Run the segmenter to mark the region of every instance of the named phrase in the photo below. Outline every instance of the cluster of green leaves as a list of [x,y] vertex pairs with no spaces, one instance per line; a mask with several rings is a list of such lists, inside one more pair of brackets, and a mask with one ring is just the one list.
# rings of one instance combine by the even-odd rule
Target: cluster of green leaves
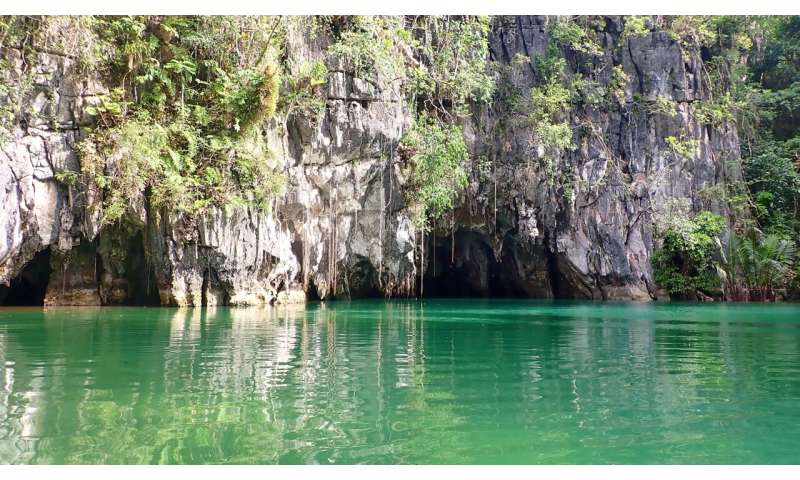
[[[56,128],[56,95],[48,89],[37,86],[35,80],[41,72],[36,67],[40,52],[60,54],[70,59],[67,68],[80,75],[95,71],[99,67],[98,60],[108,57],[109,45],[99,40],[94,29],[98,20],[92,16],[0,16],[0,140],[7,138],[14,124],[24,118],[37,120],[37,124],[41,125],[41,120],[45,120],[51,128]],[[49,109],[32,108],[34,101],[43,93],[50,103]]]
[[463,116],[467,114],[469,103],[490,103],[495,91],[495,83],[492,73],[487,68],[488,48],[489,18],[480,16],[454,17],[442,17],[432,16],[417,18],[410,32],[422,33],[417,38],[409,36],[407,40],[422,61],[410,71],[409,93],[413,104],[422,103],[420,110],[438,110],[441,115],[448,116],[452,114]]
[[335,41],[327,50],[329,65],[344,69],[369,81],[379,77],[391,84],[403,79],[413,118],[411,128],[405,133],[400,146],[408,160],[410,182],[407,189],[407,196],[418,228],[428,228],[448,210],[453,208],[454,203],[466,185],[466,165],[469,155],[464,139],[460,119],[468,114],[470,105],[490,102],[494,93],[494,79],[487,67],[489,18],[472,16],[420,16],[401,19],[394,17],[332,17],[324,19],[318,27],[334,37]]
[[465,165],[469,158],[469,152],[465,144],[462,129],[459,125],[447,123],[435,117],[422,112],[417,118],[411,130],[404,136],[401,147],[412,152],[413,168],[411,172],[409,186],[415,197],[413,219],[416,226],[420,228],[427,228],[431,221],[440,218],[443,214],[452,209],[459,194],[467,185],[467,176]]
[[528,115],[534,127],[535,134],[539,142],[547,149],[553,148],[558,149],[573,149],[572,134],[571,128],[566,116],[570,98],[570,91],[559,81],[550,81],[532,89],[528,105],[530,109]]
[[[597,108],[606,104],[608,90],[599,82],[585,76],[579,72],[573,75],[570,85],[572,92],[573,102],[592,107]],[[622,95],[624,96],[624,90]]]
[[668,97],[660,95],[652,101],[648,102],[648,109],[651,114],[658,114],[670,117],[675,117],[678,113],[678,107],[676,102],[672,99]]
[[511,100],[512,111],[518,116],[513,120],[530,129],[549,184],[562,186],[565,195],[569,198],[572,188],[571,177],[560,172],[556,160],[561,153],[575,149],[574,134],[569,114],[580,106],[589,109],[599,109],[605,106],[626,103],[626,89],[629,79],[622,66],[618,64],[612,68],[605,82],[579,71],[571,75],[567,74],[565,53],[571,51],[593,56],[602,55],[603,51],[595,39],[596,31],[604,28],[605,22],[602,18],[588,17],[560,17],[553,23],[549,42],[544,54],[534,57],[537,85],[530,90],[528,96],[514,96]]
[[725,266],[728,278],[729,288],[732,299],[739,300],[770,300],[776,298],[776,290],[785,288],[790,285],[796,274],[796,255],[797,251],[795,242],[780,234],[769,234],[765,235],[755,229],[751,229],[744,235],[732,233],[729,243],[728,261]]
[[[558,17],[552,24],[549,42],[543,54],[534,57],[534,71],[537,78],[537,85],[531,89],[527,95],[512,95],[510,103],[515,116],[512,121],[529,128],[532,134],[537,156],[541,159],[548,183],[562,187],[565,196],[569,197],[572,189],[571,177],[560,172],[556,160],[563,152],[575,149],[573,128],[570,119],[570,113],[581,107],[588,109],[601,109],[617,104],[626,105],[626,91],[629,79],[622,65],[615,65],[602,77],[594,77],[598,70],[594,68],[584,69],[579,64],[576,73],[568,74],[566,56],[575,51],[584,56],[574,57],[580,62],[590,57],[601,56],[603,51],[596,39],[597,32],[605,28],[605,20],[600,17],[581,17]],[[526,56],[514,61],[513,65],[529,61]]]
[[155,207],[168,206],[175,211],[195,215],[212,206],[250,205],[265,209],[281,187],[282,177],[270,167],[270,156],[259,134],[259,126],[275,113],[280,84],[276,60],[279,50],[278,19],[258,17],[149,17],[96,17],[91,26],[108,57],[95,60],[120,86],[86,111],[98,118],[98,126],[80,145],[83,181],[95,184],[104,190],[103,223],[114,222],[123,216],[130,204],[129,198],[147,192]]
[[[0,16],[0,142],[4,142],[10,137],[11,131],[17,115],[23,111],[23,103],[33,90],[33,71],[30,67],[31,62],[27,58],[35,54],[33,43],[42,37],[42,21],[39,17],[25,16]],[[8,48],[17,49],[20,53],[23,71],[19,77],[16,73],[8,54]]]
[[[731,121],[735,121],[743,137],[752,137],[754,129],[757,123],[757,111],[754,107],[759,93],[758,89],[746,81],[748,74],[747,65],[740,60],[741,53],[738,47],[717,47],[721,52],[705,62],[706,81],[709,91],[709,98],[696,101],[694,105],[694,115],[701,123],[719,127]],[[729,37],[720,37],[720,42]]]
[[357,76],[369,78],[376,74],[388,79],[392,80],[403,76],[405,68],[402,58],[396,54],[396,47],[399,42],[398,31],[402,26],[395,17],[368,16],[370,17],[351,17],[346,26],[338,26],[329,25],[329,29],[336,37],[336,42],[327,49],[328,56],[333,60],[344,62],[343,66]]
[[735,24],[739,29],[730,28],[734,35],[756,29],[761,47],[749,56],[749,78],[752,83],[743,85],[740,90],[748,94],[749,107],[745,110],[755,117],[748,123],[738,122],[740,136],[744,139],[742,152],[744,159],[745,178],[750,188],[755,215],[762,230],[796,242],[800,233],[800,101],[800,16],[786,17],[760,17],[744,19]]
[[[685,50],[703,48],[710,57],[705,60],[702,79],[709,92],[708,98],[693,102],[691,114],[702,124],[720,127],[735,122],[742,144],[744,182],[731,178],[726,184],[702,193],[701,197],[716,201],[722,199],[731,212],[732,232],[725,267],[729,298],[742,300],[775,298],[775,290],[788,286],[798,268],[795,247],[800,224],[798,217],[800,202],[800,124],[796,99],[800,91],[800,20],[796,17],[776,17],[689,16],[685,17],[661,17],[656,27],[669,31]],[[685,233],[696,230],[678,217],[667,224],[680,226],[670,227],[665,234],[665,246],[654,259],[653,266],[660,284],[678,296],[717,283],[710,268],[706,268],[707,278],[696,266],[686,272],[684,258],[692,255],[675,255],[677,239],[692,238]],[[697,140],[672,135],[664,140],[676,156],[688,158],[697,153]],[[698,263],[707,265],[701,254]],[[735,165],[725,170],[739,171]],[[677,236],[676,229],[685,232]]]
[[720,126],[729,121],[735,120],[735,115],[738,108],[746,106],[735,102],[734,98],[730,92],[726,92],[721,95],[710,100],[701,100],[695,103],[694,117],[702,124]]
[[687,216],[674,216],[663,233],[663,245],[653,255],[652,264],[656,282],[672,296],[680,298],[695,291],[713,291],[721,285],[713,255],[718,248],[716,237],[725,229],[725,221],[721,216],[704,210],[691,218]]
[[797,160],[800,156],[800,143],[798,136],[786,141],[780,141],[763,137],[755,146],[750,157],[745,162],[745,175],[751,190],[755,216],[761,225],[767,232],[779,234],[789,237],[795,236],[798,228],[798,205],[800,205],[800,174],[798,170]]
[[625,104],[626,100],[626,88],[629,81],[629,77],[622,66],[623,65],[615,65],[612,69],[607,89],[608,89],[608,94],[612,100],[617,102],[619,104]]
[[688,139],[683,136],[679,137],[673,136],[669,136],[664,139],[666,144],[673,153],[680,158],[689,159],[693,158],[697,153],[700,142],[696,139]]
[[278,109],[285,118],[293,114],[298,114],[315,119],[324,111],[326,104],[322,89],[327,82],[328,70],[324,62],[318,61],[303,63],[295,74],[287,76],[284,89],[278,101]]
[[575,19],[558,17],[551,31],[551,40],[559,44],[566,46],[574,51],[594,56],[602,56],[603,50],[593,36],[593,31],[578,23]]
[[541,80],[539,84],[531,89],[528,96],[517,99],[512,106],[513,110],[520,115],[524,124],[530,127],[536,144],[544,151],[545,166],[549,179],[554,181],[556,166],[552,156],[559,151],[574,149],[572,130],[568,115],[572,100],[575,96],[566,78],[565,71],[566,63],[555,41],[552,41],[546,55],[536,58],[537,67]]
[[489,18],[473,16],[449,17],[432,16],[413,18],[407,29],[398,30],[400,39],[414,54],[415,61],[409,62],[407,87],[414,119],[411,130],[404,135],[401,147],[410,153],[410,184],[407,197],[415,212],[414,219],[419,228],[428,228],[446,212],[454,207],[455,201],[467,185],[466,165],[470,158],[459,119],[468,114],[470,105],[490,102],[495,92],[495,80],[487,67]]
[[10,132],[15,118],[15,112],[19,111],[16,107],[22,95],[19,95],[18,90],[20,83],[11,81],[8,77],[8,73],[11,70],[8,65],[8,61],[4,58],[0,58],[0,143],[4,143],[10,136]]
[[647,23],[650,17],[644,16],[625,16],[622,38],[624,40],[646,36],[650,33],[650,29],[648,28]]
[[710,16],[688,15],[683,16],[670,16],[665,18],[665,23],[664,28],[670,33],[674,40],[678,41],[683,47],[688,49],[713,45],[717,39],[717,29],[715,23],[717,17]]

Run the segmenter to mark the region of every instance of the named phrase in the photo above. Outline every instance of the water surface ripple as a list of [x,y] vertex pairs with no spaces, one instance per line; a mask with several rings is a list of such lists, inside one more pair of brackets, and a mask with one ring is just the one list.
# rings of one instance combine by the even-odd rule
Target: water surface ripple
[[0,463],[438,463],[800,463],[800,305],[652,305],[508,301],[432,300],[428,301],[360,301],[271,309],[70,308],[0,310]]

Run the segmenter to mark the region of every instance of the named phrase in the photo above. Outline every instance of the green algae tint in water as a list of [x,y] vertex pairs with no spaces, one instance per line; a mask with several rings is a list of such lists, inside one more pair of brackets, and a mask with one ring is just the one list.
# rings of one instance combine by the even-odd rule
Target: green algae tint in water
[[792,305],[644,305],[507,301],[439,301],[422,302],[362,302],[310,305],[305,309],[154,309],[140,308],[0,310],[0,463],[708,463],[800,463],[800,307]]

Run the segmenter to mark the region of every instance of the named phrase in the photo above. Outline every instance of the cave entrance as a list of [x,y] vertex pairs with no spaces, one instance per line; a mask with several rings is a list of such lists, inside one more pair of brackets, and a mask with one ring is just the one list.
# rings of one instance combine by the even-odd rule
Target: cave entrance
[[148,260],[145,252],[142,232],[138,231],[129,241],[126,259],[125,271],[127,284],[127,293],[125,301],[125,305],[136,306],[160,306],[160,298],[155,274],[155,270]]
[[427,263],[422,286],[422,297],[487,297],[499,295],[502,290],[498,288],[500,284],[500,270],[491,247],[483,235],[469,231],[457,231],[451,236],[442,237],[433,236],[425,240]]
[[434,237],[426,241],[426,251],[427,263],[422,290],[422,297],[477,297],[532,298],[545,299],[554,298],[558,293],[553,282],[554,272],[550,257],[545,247],[540,245],[524,247],[510,238],[504,242],[499,258],[496,257],[488,237],[480,233],[469,231],[456,231],[452,236]]
[[25,266],[20,274],[10,282],[8,286],[0,285],[0,305],[7,306],[43,306],[49,280],[50,276],[50,247],[37,253],[34,256]]

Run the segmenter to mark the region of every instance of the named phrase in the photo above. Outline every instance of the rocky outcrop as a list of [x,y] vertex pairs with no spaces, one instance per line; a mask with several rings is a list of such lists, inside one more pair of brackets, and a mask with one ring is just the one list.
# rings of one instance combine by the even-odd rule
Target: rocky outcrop
[[[607,87],[613,66],[621,64],[629,80],[625,88],[625,102],[617,105],[583,106],[569,113],[577,150],[564,152],[555,161],[555,170],[564,181],[554,182],[550,179],[528,129],[516,125],[508,96],[536,86],[534,62],[514,61],[521,56],[532,59],[545,54],[552,20],[545,17],[496,18],[490,39],[492,60],[508,69],[506,97],[501,96],[492,106],[476,114],[471,126],[474,155],[490,159],[497,176],[497,186],[474,181],[469,216],[492,221],[466,227],[482,233],[489,242],[512,250],[504,255],[524,258],[543,246],[550,263],[550,292],[560,297],[649,300],[657,295],[649,262],[654,248],[653,214],[670,200],[686,199],[695,210],[706,208],[725,214],[722,205],[705,205],[699,192],[724,181],[723,165],[739,156],[738,138],[732,126],[713,128],[699,124],[694,115],[694,101],[709,98],[708,87],[700,81],[703,65],[698,52],[684,52],[678,42],[664,31],[621,41],[622,19],[609,17],[599,35],[604,54],[597,57],[567,51],[567,76],[581,74]],[[671,136],[698,140],[697,152],[688,159],[675,155],[664,139]],[[650,111],[642,105],[659,98],[674,102],[678,109],[675,116]],[[543,275],[528,276],[521,271],[513,281],[547,292],[548,286]],[[538,272],[547,271],[541,262]],[[739,172],[728,172],[733,179]]]
[[[324,113],[317,119],[298,114],[265,126],[264,137],[287,178],[287,189],[269,213],[249,209],[215,210],[196,220],[165,211],[151,209],[144,195],[131,201],[135,208],[119,225],[100,227],[97,221],[98,192],[83,191],[55,178],[59,172],[80,171],[74,145],[80,138],[80,126],[91,122],[84,110],[105,87],[79,70],[67,54],[39,53],[34,63],[12,48],[2,53],[10,62],[6,81],[17,82],[30,75],[34,86],[3,145],[0,166],[0,284],[10,284],[38,252],[51,251],[46,304],[250,305],[352,296],[437,294],[648,300],[657,297],[650,262],[654,246],[653,217],[659,208],[674,199],[686,199],[695,210],[709,209],[724,213],[722,205],[707,204],[699,192],[739,173],[724,170],[724,165],[738,156],[738,140],[734,126],[711,127],[697,122],[694,102],[708,97],[700,52],[686,51],[666,33],[658,32],[622,41],[622,19],[608,16],[598,32],[603,54],[592,57],[565,49],[568,76],[581,74],[606,86],[614,66],[621,65],[628,77],[623,103],[581,106],[570,113],[575,148],[553,159],[562,181],[552,181],[529,128],[516,121],[511,98],[536,86],[535,57],[544,53],[550,39],[551,20],[546,17],[496,17],[490,30],[490,62],[505,83],[490,106],[475,107],[465,127],[474,162],[469,186],[453,214],[425,238],[416,230],[406,210],[403,177],[396,146],[411,120],[399,83],[376,74],[362,79],[346,63],[325,58],[329,39],[297,31],[289,32],[287,54],[294,69],[308,61],[326,59],[329,72]],[[687,159],[674,155],[664,138],[685,136],[700,142],[695,155]],[[659,98],[674,100],[679,111],[674,117],[636,106]]]
[[[83,216],[69,189],[54,178],[58,172],[80,170],[74,147],[79,137],[79,126],[89,122],[85,109],[103,88],[89,78],[77,78],[75,61],[65,55],[41,52],[32,58],[13,48],[5,48],[2,53],[8,67],[2,71],[4,85],[30,84],[30,88],[15,116],[12,128],[3,130],[0,164],[0,284],[9,284],[39,252],[51,247],[64,251],[70,250],[79,228],[75,221]],[[11,97],[7,96],[0,101],[11,102]]]

